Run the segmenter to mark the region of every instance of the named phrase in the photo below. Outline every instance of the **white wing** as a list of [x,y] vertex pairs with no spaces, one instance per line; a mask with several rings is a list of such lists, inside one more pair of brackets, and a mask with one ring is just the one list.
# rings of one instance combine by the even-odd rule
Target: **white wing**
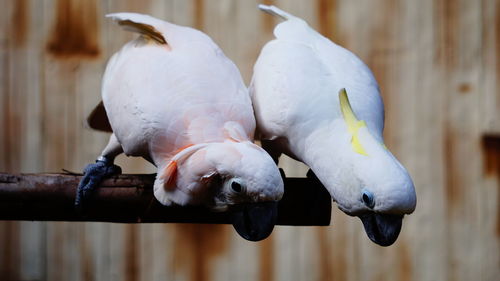
[[211,39],[200,31],[176,25],[144,15],[128,13],[108,15],[121,25],[142,35],[137,39],[130,42],[112,57],[105,72],[102,91],[104,104],[113,130],[127,154],[138,156],[151,155],[152,159],[169,156],[178,149],[186,145],[218,140],[224,137],[223,124],[228,121],[235,121],[241,124],[248,136],[252,137],[255,123],[248,93],[237,68]]
[[290,131],[289,124],[298,120],[305,122],[300,130],[307,130],[311,124],[314,128],[315,120],[328,120],[336,118],[341,118],[338,100],[338,91],[342,88],[346,88],[354,110],[359,118],[365,120],[372,134],[381,140],[384,120],[384,110],[377,83],[371,72],[365,64],[352,53],[327,39],[308,26],[306,22],[274,7],[259,6],[269,12],[287,19],[276,27],[274,31],[276,39],[268,43],[263,49],[255,65],[251,89],[259,128],[263,133],[264,137],[271,138],[285,134]]

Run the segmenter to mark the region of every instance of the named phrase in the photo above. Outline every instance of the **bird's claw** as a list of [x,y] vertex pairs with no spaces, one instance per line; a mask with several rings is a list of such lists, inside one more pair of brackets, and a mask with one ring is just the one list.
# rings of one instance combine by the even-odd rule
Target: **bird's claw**
[[110,176],[117,174],[121,174],[121,168],[105,158],[100,158],[94,163],[87,165],[84,169],[83,174],[84,174],[78,186],[75,201],[75,206],[78,212],[82,213],[85,203],[90,198],[94,191],[104,179]]

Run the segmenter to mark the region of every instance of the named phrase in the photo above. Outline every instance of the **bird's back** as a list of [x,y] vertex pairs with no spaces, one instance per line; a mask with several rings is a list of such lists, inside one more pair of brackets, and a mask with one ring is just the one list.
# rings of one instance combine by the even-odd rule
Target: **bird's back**
[[160,44],[143,36],[130,42],[114,55],[108,64],[104,78],[102,91],[104,104],[113,130],[127,154],[137,156],[166,157],[184,146],[204,142],[216,141],[223,138],[223,124],[228,121],[236,121],[241,124],[248,135],[252,136],[255,125],[249,97],[237,68],[208,36],[194,29],[178,26],[157,20],[155,28],[168,30],[172,38],[172,44],[166,36],[166,44]]
[[[338,99],[338,90],[346,88],[355,112],[360,119],[366,120],[368,127],[374,135],[381,138],[384,118],[384,110],[377,83],[370,70],[362,61],[349,51],[335,44],[309,27],[305,21],[290,15],[286,21],[279,24],[274,31],[276,38],[265,45],[255,65],[251,91],[253,97],[259,130],[264,130],[263,135],[271,138],[275,136],[286,135],[294,130],[288,126],[297,127],[303,134],[305,130],[313,130],[315,126],[321,125],[320,120],[327,122],[341,117]],[[259,120],[266,120],[263,129]]]

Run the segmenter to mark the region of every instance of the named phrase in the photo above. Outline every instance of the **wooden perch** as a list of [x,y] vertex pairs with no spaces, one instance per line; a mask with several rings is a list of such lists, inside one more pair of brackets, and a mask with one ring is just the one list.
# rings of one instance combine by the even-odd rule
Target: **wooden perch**
[[[155,200],[152,189],[155,175],[119,175],[105,181],[100,186],[92,200],[92,205],[88,206],[85,216],[79,215],[74,208],[74,202],[76,189],[81,178],[81,175],[57,174],[10,174],[0,173],[0,220],[59,221],[91,221],[133,223],[147,222],[180,223],[216,223],[231,224],[230,218],[227,213],[214,213],[203,207],[165,207]],[[330,224],[331,208],[331,197],[321,184],[313,178],[286,178],[285,183],[285,194],[279,204],[278,225],[316,225],[321,226]]]

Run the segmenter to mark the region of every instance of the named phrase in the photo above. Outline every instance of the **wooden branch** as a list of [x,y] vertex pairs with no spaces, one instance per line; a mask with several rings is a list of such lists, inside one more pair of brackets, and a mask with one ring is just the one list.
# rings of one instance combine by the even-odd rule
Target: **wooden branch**
[[[91,204],[87,209],[84,216],[79,215],[74,208],[75,192],[82,175],[56,174],[8,174],[0,173],[0,220],[60,221],[91,221],[133,223],[147,222],[180,223],[216,223],[231,224],[228,213],[214,213],[203,207],[166,207],[162,205],[154,198],[152,190],[155,175],[120,175],[104,181],[96,192]],[[286,178],[285,183],[285,195],[279,204],[278,225],[329,225],[331,213],[331,197],[321,184],[315,178]]]

